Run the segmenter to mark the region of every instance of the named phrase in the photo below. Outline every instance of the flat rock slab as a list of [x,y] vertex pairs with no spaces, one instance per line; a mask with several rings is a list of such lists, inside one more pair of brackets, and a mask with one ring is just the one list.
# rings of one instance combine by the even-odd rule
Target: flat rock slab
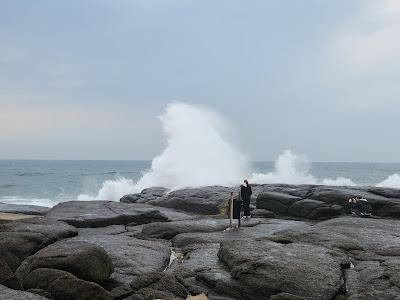
[[333,299],[343,284],[341,266],[348,262],[347,257],[340,252],[337,252],[321,246],[299,243],[282,244],[266,240],[254,240],[250,241],[222,241],[218,256],[229,268],[232,277],[243,284],[242,297],[249,299],[267,299],[274,295],[284,294],[311,299]]
[[107,235],[79,236],[72,239],[72,241],[80,241],[92,243],[102,247],[111,258],[114,268],[114,272],[112,275],[112,279],[117,282],[117,285],[121,284],[128,283],[135,277],[147,272],[163,271],[168,264],[170,257],[170,250],[169,243],[162,241],[151,241],[138,239],[124,235],[119,234],[115,235]]
[[[274,234],[292,228],[292,229],[297,228],[310,227],[307,223],[300,221],[273,219],[267,219],[266,221],[253,227],[243,227],[239,229],[226,230],[222,232],[184,233],[176,235],[172,240],[173,246],[181,248],[192,247],[193,245],[213,243],[219,243],[226,240],[247,240],[259,238],[265,238],[270,237]],[[247,221],[243,221],[244,224]]]
[[169,221],[187,219],[193,218],[191,216],[170,209],[160,208],[145,204],[131,203],[133,204],[109,201],[71,201],[67,202],[61,203],[51,209],[46,215],[46,218],[60,220],[77,227],[103,227],[111,225],[129,224],[130,223],[143,224],[158,221]]
[[331,248],[335,248],[349,251],[355,255],[362,255],[366,252],[374,253],[381,256],[400,256],[400,222],[395,220],[361,218],[349,216],[342,217],[320,222],[312,226],[300,228],[292,228],[274,235],[278,239],[284,239],[292,241],[304,242],[321,245]]
[[45,215],[50,209],[51,208],[41,206],[29,205],[12,204],[4,203],[0,203],[0,212],[7,213],[19,214],[34,215]]
[[37,216],[29,215],[20,214],[8,213],[4,213],[0,212],[0,223],[6,223],[8,222],[20,220],[27,219],[34,217],[36,217]]
[[[198,219],[194,220],[186,220],[171,222],[165,222],[161,223],[159,222],[147,224],[143,226],[142,232],[143,236],[156,238],[169,239],[173,238],[177,234],[193,232],[212,232],[223,231],[229,227],[229,220],[225,219]],[[252,219],[247,221],[242,221],[243,227],[252,227],[260,224],[260,221],[256,219]]]
[[47,300],[47,298],[38,295],[23,291],[15,290],[6,287],[2,285],[0,285],[0,295],[1,299],[8,300]]

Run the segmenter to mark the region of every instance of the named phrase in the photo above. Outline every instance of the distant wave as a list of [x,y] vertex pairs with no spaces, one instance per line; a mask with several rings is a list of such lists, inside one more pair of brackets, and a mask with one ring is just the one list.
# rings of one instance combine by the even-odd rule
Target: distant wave
[[376,185],[376,186],[380,187],[391,188],[396,188],[400,189],[400,175],[396,173],[389,176],[384,180]]
[[17,186],[16,184],[12,183],[8,184],[0,185],[0,189],[4,189],[11,188]]
[[161,154],[153,159],[150,170],[143,175],[137,182],[120,176],[113,180],[108,180],[104,182],[96,195],[80,194],[77,199],[86,200],[94,199],[109,200],[117,200],[125,194],[140,192],[144,188],[155,186],[161,186],[173,189],[213,185],[222,185],[231,186],[241,183],[244,178],[249,178],[250,182],[259,183],[318,184],[355,186],[356,184],[351,179],[342,177],[321,179],[314,177],[310,171],[310,164],[305,156],[296,155],[288,149],[276,159],[274,171],[264,174],[251,172],[244,156],[229,140],[229,127],[219,115],[205,108],[181,103],[175,103],[167,106],[165,113],[160,118],[162,127],[166,136],[167,145]]
[[43,198],[28,198],[16,196],[2,196],[4,197],[0,197],[0,203],[20,204],[23,205],[35,205],[39,206],[52,207],[58,203],[63,202],[61,199],[57,201],[51,199]]
[[38,176],[53,175],[57,173],[52,173],[36,172],[24,172],[22,173],[16,174],[16,176]]

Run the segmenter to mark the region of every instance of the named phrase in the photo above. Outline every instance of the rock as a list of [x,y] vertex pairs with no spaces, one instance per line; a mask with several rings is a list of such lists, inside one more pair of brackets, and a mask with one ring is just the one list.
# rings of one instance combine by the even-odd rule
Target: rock
[[331,218],[341,214],[345,214],[350,212],[350,208],[348,199],[358,195],[367,199],[369,203],[372,207],[375,215],[389,217],[400,217],[400,198],[388,198],[383,195],[397,197],[399,193],[393,189],[373,188],[351,187],[335,187],[327,186],[305,185],[293,186],[295,185],[263,185],[263,189],[257,198],[257,208],[262,208],[270,210],[278,214],[312,219]]
[[[347,299],[355,300],[358,299],[383,299],[381,300],[399,299],[400,291],[398,283],[399,267],[399,260],[397,259],[391,259],[386,262],[382,263],[378,261],[357,261],[354,268],[345,270],[344,275],[346,282],[345,288]],[[395,272],[391,273],[391,269],[392,265],[396,268]]]
[[[230,269],[231,276],[242,284],[241,296],[247,299],[266,299],[274,295],[284,293],[308,299],[334,299],[343,284],[341,277],[341,267],[348,262],[347,257],[340,252],[331,250],[321,246],[299,243],[282,244],[266,240],[254,240],[252,241],[222,241],[218,256]],[[225,293],[231,293],[228,285]]]
[[127,203],[136,203],[139,198],[140,200],[140,194],[127,194],[129,195],[124,195],[124,196],[120,198],[120,202]]
[[22,261],[22,260],[48,245],[62,239],[75,236],[78,234],[77,229],[63,222],[53,220],[49,220],[38,217],[16,221],[4,224],[0,224],[0,256],[8,265],[12,271],[15,271]]
[[22,205],[14,204],[0,203],[0,212],[7,213],[19,214],[34,215],[45,215],[50,209],[51,208],[41,206],[29,205]]
[[26,259],[17,270],[16,274],[22,282],[25,278],[36,269],[47,268],[57,269],[66,271],[74,275],[80,279],[97,283],[101,283],[107,280],[113,272],[113,266],[110,258],[103,248],[91,243],[71,240],[65,240],[53,244],[44,248]]
[[136,203],[134,202],[142,203],[146,203],[152,200],[155,200],[165,195],[168,191],[168,189],[161,187],[151,187],[153,188],[149,188],[142,190],[143,191],[139,194],[131,194],[123,196],[120,200],[121,202],[130,203]]
[[400,199],[400,189],[388,188],[373,187],[369,187],[368,189],[367,187],[368,192],[381,196],[388,198],[393,198]]
[[114,285],[118,286],[129,282],[135,277],[148,272],[163,271],[168,264],[170,257],[170,249],[169,244],[163,241],[151,241],[138,239],[123,235],[96,235],[92,236],[76,237],[71,240],[74,242],[88,242],[99,246],[103,248],[111,259],[114,269],[111,279],[114,281]]
[[270,192],[266,193],[261,193],[257,198],[257,208],[267,209],[277,213],[286,214],[288,210],[289,205],[290,206],[297,201],[302,200],[302,198],[285,194],[283,193],[273,192]]
[[21,285],[18,279],[5,260],[0,257],[0,284],[8,287],[14,289],[21,289]]
[[44,268],[40,268],[34,270],[25,277],[23,284],[25,289],[36,290],[44,290],[53,298],[57,300],[89,300],[93,299],[104,300],[111,300],[111,294],[99,285],[95,283],[82,280],[65,271],[54,269]]
[[170,192],[167,194],[155,200],[148,201],[149,204],[165,207],[172,208],[179,210],[198,214],[213,215],[220,214],[223,209],[228,203],[231,192],[238,192],[238,188],[232,188],[217,186],[209,186],[211,187],[193,188],[183,189]]
[[134,292],[128,299],[131,300],[142,300],[165,299],[178,300],[185,299],[190,293],[185,286],[181,284],[177,278],[173,275],[164,273],[156,272],[147,273],[140,276],[131,282],[130,285]]
[[311,219],[317,219],[335,216],[340,215],[343,211],[343,207],[338,205],[330,205],[323,202],[316,200],[308,199],[304,199],[294,202],[288,209],[287,213],[293,216]]
[[[157,222],[144,225],[142,231],[142,235],[148,237],[166,239],[171,239],[176,235],[181,233],[196,232],[210,232],[223,231],[229,227],[229,219],[198,219],[196,220],[185,220],[165,223]],[[251,227],[260,224],[260,221],[256,219],[253,219],[242,223],[244,227]]]
[[131,204],[109,201],[70,201],[68,202],[60,203],[51,209],[46,215],[47,218],[65,221],[67,223],[77,227],[103,227],[107,226],[133,223],[140,224],[150,223],[156,221],[166,221],[192,218],[190,216],[169,209],[157,208],[151,205],[135,203]]
[[271,211],[266,209],[257,209],[257,208],[251,211],[251,215],[255,218],[270,218],[274,217],[274,212]]
[[47,298],[24,291],[14,290],[2,285],[0,285],[0,291],[1,299],[8,300],[47,300]]
[[286,230],[306,227],[310,227],[306,222],[299,221],[272,219],[268,219],[261,224],[253,227],[235,229],[221,232],[199,233],[184,233],[176,235],[172,240],[173,247],[183,248],[185,251],[189,246],[189,250],[194,245],[214,243],[219,243],[223,241],[236,240],[246,240],[270,237],[279,232],[286,232]]
[[128,231],[125,225],[109,225],[111,226],[104,227],[100,227],[90,228],[92,227],[84,228],[80,228],[78,229],[80,238],[84,236],[91,237],[97,235],[116,235],[129,232]]
[[30,215],[19,214],[9,213],[4,213],[0,212],[0,224],[15,221],[32,218],[36,216]]

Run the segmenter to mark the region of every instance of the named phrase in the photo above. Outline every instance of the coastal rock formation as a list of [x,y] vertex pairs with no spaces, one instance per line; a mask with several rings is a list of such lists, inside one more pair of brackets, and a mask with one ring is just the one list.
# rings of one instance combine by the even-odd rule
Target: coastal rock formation
[[23,291],[11,289],[4,286],[0,284],[0,295],[1,299],[14,300],[46,300],[48,299],[39,295],[38,295]]
[[34,218],[16,221],[4,224],[0,224],[0,257],[9,267],[14,272],[25,258],[52,243],[70,237],[76,236],[79,232],[75,228],[63,222],[56,221],[37,217],[39,218]]
[[46,214],[46,218],[60,220],[76,227],[103,227],[111,225],[126,224],[132,223],[141,224],[150,223],[156,221],[166,221],[186,219],[192,218],[186,214],[177,212],[173,210],[160,208],[145,204],[136,204],[134,205],[125,203],[109,201],[68,201],[55,206]]
[[[142,231],[142,235],[148,237],[166,239],[171,239],[178,234],[193,232],[191,233],[202,232],[213,232],[222,231],[229,227],[229,219],[199,219],[197,220],[186,220],[171,222],[163,223],[157,222],[144,225]],[[261,222],[253,219],[254,220],[243,222],[243,227],[249,227],[257,225]]]
[[103,248],[111,259],[114,269],[114,271],[111,277],[112,282],[110,284],[114,286],[118,286],[123,284],[127,284],[137,276],[150,272],[163,271],[166,267],[170,259],[170,249],[169,244],[164,241],[158,241],[138,239],[122,234],[118,234],[104,235],[97,235],[80,237],[80,236],[71,239],[74,241],[83,241],[98,245]]
[[106,300],[111,300],[111,294],[99,285],[98,284],[80,279],[68,272],[56,269],[46,268],[39,268],[30,273],[24,278],[23,285],[26,290],[33,291],[45,291],[49,297],[59,300],[73,299],[74,300],[87,300],[91,299]]
[[141,191],[143,192],[136,194],[131,194],[123,196],[120,200],[121,202],[128,203],[147,203],[148,201],[155,200],[165,195],[168,191],[168,189],[161,187],[151,187],[153,188],[148,188]]
[[0,212],[7,213],[19,214],[34,215],[45,215],[50,209],[51,208],[41,206],[29,205],[12,204],[4,203],[0,203]]
[[176,190],[154,200],[151,200],[146,203],[158,206],[167,207],[198,214],[215,215],[220,214],[222,210],[227,204],[230,197],[230,193],[238,189],[234,188],[215,186],[213,187],[195,188]]
[[97,283],[102,283],[109,278],[113,271],[113,265],[110,258],[103,248],[92,243],[77,241],[69,239],[55,243],[44,248],[26,259],[17,270],[16,274],[22,281],[35,270],[45,268],[61,270],[68,272],[81,279]]
[[[267,240],[254,240],[250,241],[222,241],[218,255],[221,261],[227,265],[232,278],[240,283],[242,287],[240,291],[240,298],[253,299],[267,299],[272,296],[282,294],[291,295],[308,299],[333,299],[343,284],[341,277],[341,266],[349,264],[347,257],[341,252],[335,252],[324,247],[305,243],[277,243]],[[224,291],[229,293],[229,285]]]
[[[0,224],[0,299],[76,299],[80,300],[99,299],[113,300],[134,299],[185,299],[189,296],[203,295],[216,300],[251,299],[308,299],[313,300],[400,299],[400,224],[398,210],[400,191],[392,189],[298,185],[254,185],[253,214],[259,217],[242,221],[242,228],[229,229],[229,220],[222,213],[234,188],[212,187],[179,190],[168,193],[166,189],[157,188],[145,190],[129,203],[105,201],[80,202],[74,201],[57,205],[44,216]],[[348,214],[347,199],[356,195],[366,197],[374,209],[375,217],[361,218]]]
[[375,215],[386,217],[400,217],[400,195],[398,190],[392,189],[374,188],[352,187],[335,187],[311,185],[302,185],[298,186],[290,185],[262,185],[262,190],[257,198],[257,208],[270,210],[278,214],[311,219],[323,219],[345,214],[349,212],[349,208],[348,199],[358,195],[367,199],[369,203],[372,207]]

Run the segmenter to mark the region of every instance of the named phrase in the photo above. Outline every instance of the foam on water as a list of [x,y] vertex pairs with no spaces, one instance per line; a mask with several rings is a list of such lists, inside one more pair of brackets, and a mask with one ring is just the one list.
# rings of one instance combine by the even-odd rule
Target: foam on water
[[389,176],[384,180],[376,185],[376,186],[380,187],[391,188],[396,188],[400,189],[400,175],[396,173]]
[[230,140],[230,125],[220,116],[207,108],[181,103],[168,104],[163,115],[159,117],[167,143],[166,147],[161,154],[153,159],[150,170],[143,175],[137,182],[122,177],[104,182],[97,195],[90,195],[82,194],[78,196],[79,200],[100,199],[109,199],[116,200],[125,194],[139,192],[145,188],[153,186],[161,186],[173,189],[188,187],[214,185],[234,185],[241,181],[247,173],[247,159],[235,146]]
[[279,156],[275,162],[274,171],[265,174],[259,173],[254,173],[250,178],[250,182],[262,184],[269,183],[305,184],[319,184],[340,186],[341,185],[354,186],[356,185],[351,179],[347,178],[339,177],[335,179],[328,178],[326,179],[319,179],[315,177],[310,173],[311,165],[309,161],[305,155],[297,155],[290,150],[287,150]]
[[[253,183],[319,184],[337,186],[357,186],[355,182],[349,178],[342,177],[332,178],[318,178],[311,174],[311,165],[305,155],[298,155],[290,150],[286,150],[276,159],[273,171],[266,173],[256,173],[249,170],[246,158],[229,139],[230,133],[230,126],[223,118],[208,108],[182,103],[175,103],[167,105],[164,113],[159,118],[166,140],[166,146],[162,153],[152,160],[151,168],[137,181],[118,176],[115,180],[106,180],[96,195],[79,194],[78,200],[106,199],[111,200],[117,200],[125,194],[140,192],[144,188],[159,186],[175,189],[187,187],[195,187],[211,185],[221,185],[230,186],[239,184],[246,177]],[[399,174],[393,174],[376,186],[400,188],[400,178]]]

